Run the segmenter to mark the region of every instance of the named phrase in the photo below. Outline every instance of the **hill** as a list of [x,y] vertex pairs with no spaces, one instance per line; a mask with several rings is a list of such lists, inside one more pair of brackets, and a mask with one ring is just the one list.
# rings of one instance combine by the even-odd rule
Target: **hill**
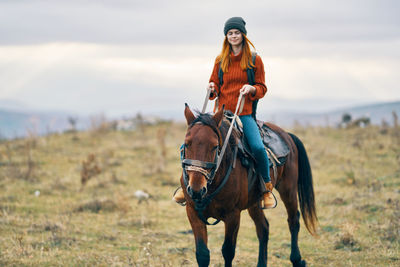
[[22,109],[18,110],[0,108],[0,138],[7,138],[5,139],[26,137],[30,134],[39,135],[43,135],[51,133],[60,133],[72,127],[68,121],[70,117],[77,119],[78,124],[76,128],[79,129],[87,129],[89,124],[87,118],[67,114],[62,112],[56,111],[41,112],[37,111],[25,111]]
[[[323,126],[328,126],[335,127],[341,122],[343,114],[350,114],[353,119],[364,117],[370,118],[372,124],[377,125],[381,125],[383,120],[384,121],[393,126],[393,110],[400,117],[400,101],[395,102],[378,103],[353,107],[344,108],[323,112],[308,113],[291,111],[291,112],[284,111],[280,112],[272,112],[264,116],[266,120],[271,121],[286,127],[290,127],[297,123],[302,125]],[[260,114],[261,119],[264,114]]]

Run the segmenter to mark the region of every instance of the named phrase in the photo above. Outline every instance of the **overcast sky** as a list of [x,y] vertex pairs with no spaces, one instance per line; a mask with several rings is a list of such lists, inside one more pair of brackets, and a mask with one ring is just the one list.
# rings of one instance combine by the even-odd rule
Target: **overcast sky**
[[307,111],[324,110],[356,104],[400,100],[400,1],[377,0],[343,1],[215,1],[171,1],[75,0],[0,0],[0,102],[15,102],[33,109],[62,110],[83,114],[94,114],[102,112],[110,116],[141,113],[174,116],[182,113],[185,101],[193,108],[201,108],[214,60],[222,48],[224,22],[231,16],[241,16],[245,19],[249,39],[253,42],[265,65],[268,93],[259,106],[261,114],[287,109]]

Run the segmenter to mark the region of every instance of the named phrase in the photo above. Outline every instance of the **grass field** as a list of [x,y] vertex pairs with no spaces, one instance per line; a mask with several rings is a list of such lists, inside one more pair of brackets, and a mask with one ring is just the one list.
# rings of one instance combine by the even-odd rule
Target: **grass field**
[[[155,126],[144,126],[133,132],[120,132],[99,128],[87,132],[69,133],[0,142],[0,265],[11,266],[196,266],[194,243],[184,208],[172,203],[171,197],[180,176],[179,147],[183,140],[185,125],[162,123]],[[384,129],[372,126],[363,129],[301,128],[291,129],[305,144],[312,165],[319,223],[319,237],[313,237],[306,231],[302,220],[299,243],[303,258],[312,266],[400,266],[400,130],[392,128]],[[290,238],[284,206],[280,201],[277,208],[265,212],[270,223],[269,266],[290,266]],[[258,244],[254,226],[247,213],[243,211],[234,266],[256,266]],[[223,223],[209,228],[209,248],[211,252],[211,266],[223,266],[223,259],[220,251],[223,240]],[[152,195],[148,201],[139,201],[134,194],[137,190],[143,190]]]

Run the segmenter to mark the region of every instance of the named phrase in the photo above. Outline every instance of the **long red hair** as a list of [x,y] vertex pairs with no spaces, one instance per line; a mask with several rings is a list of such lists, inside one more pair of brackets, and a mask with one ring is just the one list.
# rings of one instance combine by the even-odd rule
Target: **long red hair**
[[[250,45],[255,49],[254,45],[252,43],[247,37],[244,33],[242,33],[243,39],[242,55],[240,63],[241,68],[244,70],[255,67],[251,59],[252,57],[251,48],[250,50]],[[217,57],[217,61],[221,62],[221,68],[224,73],[228,71],[229,66],[231,62],[231,58],[230,56],[232,52],[232,50],[231,46],[228,41],[227,36],[225,36],[225,37],[221,54]]]

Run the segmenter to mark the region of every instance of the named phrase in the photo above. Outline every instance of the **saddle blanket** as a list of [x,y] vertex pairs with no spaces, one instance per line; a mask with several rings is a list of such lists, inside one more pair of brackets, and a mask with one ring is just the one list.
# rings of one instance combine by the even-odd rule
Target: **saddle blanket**
[[278,159],[280,158],[284,158],[289,154],[290,150],[288,146],[284,140],[275,132],[261,121],[257,121],[262,139],[265,146],[272,150],[272,151]]

